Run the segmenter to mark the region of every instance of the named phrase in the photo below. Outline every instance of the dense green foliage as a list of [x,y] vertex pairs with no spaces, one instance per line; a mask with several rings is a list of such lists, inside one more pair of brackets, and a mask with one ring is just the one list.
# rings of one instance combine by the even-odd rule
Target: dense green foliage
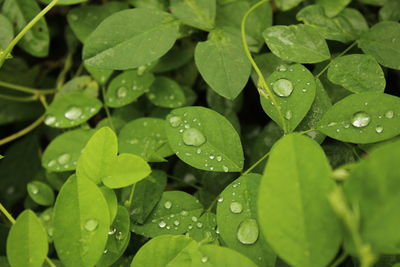
[[108,267],[202,267],[391,267],[400,265],[400,0],[50,0],[0,0],[0,267]]

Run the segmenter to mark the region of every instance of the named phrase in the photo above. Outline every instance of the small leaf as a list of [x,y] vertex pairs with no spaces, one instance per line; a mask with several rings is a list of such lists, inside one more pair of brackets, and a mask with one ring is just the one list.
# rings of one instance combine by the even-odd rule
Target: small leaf
[[52,127],[57,128],[68,128],[73,127],[79,125],[88,120],[95,115],[99,111],[102,106],[102,104],[98,99],[88,96],[84,93],[73,93],[60,97],[56,98],[49,106],[46,111],[46,115],[45,124]]
[[[136,8],[118,12],[106,18],[95,30],[90,36],[85,43],[83,51],[83,57],[87,65],[107,69],[112,69],[123,70],[136,68],[154,61],[164,55],[174,45],[179,33],[179,23],[169,14],[165,12],[153,9]],[[121,25],[116,32],[115,25]],[[125,52],[130,50],[130,54]]]
[[11,267],[41,267],[44,262],[48,252],[48,244],[47,235],[42,225],[36,216],[35,213],[30,210],[26,210],[18,216],[15,224],[12,226],[7,239],[7,258]]
[[110,225],[110,218],[107,203],[100,189],[89,179],[82,177],[77,177],[74,175],[69,178],[63,186],[56,200],[54,208],[54,242],[57,253],[62,262],[68,267],[94,266],[102,255],[107,239],[107,235]]
[[97,184],[100,183],[106,174],[107,170],[110,168],[114,161],[117,156],[118,148],[118,142],[117,137],[113,131],[108,127],[103,127],[95,132],[88,141],[82,153],[79,158],[77,165],[76,172],[77,176],[87,178],[91,180]]
[[186,107],[173,110],[167,118],[166,130],[169,143],[172,149],[181,160],[190,165],[199,169],[212,171],[229,172],[241,171],[243,167],[243,152],[241,142],[239,136],[233,127],[225,117],[214,111],[203,107]]
[[270,75],[266,81],[270,89],[274,95],[277,107],[275,107],[270,97],[268,100],[261,96],[261,103],[264,110],[275,122],[288,132],[293,131],[306,115],[310,109],[314,101],[316,92],[316,85],[314,76],[302,64],[296,64],[292,65],[281,65],[278,69]]
[[147,95],[148,99],[155,105],[160,107],[171,108],[175,108],[180,107],[184,105],[186,101],[185,95],[183,91],[180,87],[178,83],[171,79],[166,77],[157,77],[152,84],[149,91]]
[[[275,266],[276,256],[263,237],[259,228],[259,224],[257,220],[257,208],[256,204],[261,175],[255,174],[249,174],[240,177],[226,187],[220,196],[217,208],[217,217],[218,227],[221,237],[226,245],[248,257],[262,266]],[[244,230],[242,229],[247,226],[248,228]],[[247,222],[254,222],[253,224]]]
[[311,26],[299,24],[300,25],[280,26],[273,26],[268,28],[264,31],[263,35],[268,46],[275,55],[285,60],[300,63],[316,63],[330,59],[330,53],[326,42],[316,29]]
[[338,220],[330,207],[327,196],[333,189],[335,185],[330,177],[331,169],[324,153],[320,146],[310,139],[299,134],[291,134],[285,136],[275,144],[269,157],[259,189],[258,208],[258,216],[261,228],[268,242],[276,253],[289,264],[295,266],[325,266],[331,261],[338,251],[341,240],[341,227]]
[[134,120],[126,124],[121,130],[119,136],[119,149],[120,153],[131,153],[140,156],[150,162],[166,161],[163,159],[173,154],[173,152],[169,146],[165,130],[166,122],[161,119],[147,117]]
[[29,195],[33,200],[35,202],[40,205],[47,206],[49,206],[53,204],[54,200],[54,193],[50,186],[44,183],[38,181],[34,181],[27,184],[27,191]]
[[380,64],[386,67],[394,69],[400,70],[400,23],[396,22],[381,22],[376,24],[368,31],[364,33],[358,41],[358,44],[364,53],[372,55]]
[[400,134],[400,98],[391,95],[380,93],[362,93],[351,95],[338,102],[329,109],[324,115],[319,124],[319,130],[330,137],[345,142],[349,142],[361,144],[377,142],[385,140]]
[[133,232],[148,237],[154,237],[159,235],[172,234],[178,235],[185,233],[193,227],[199,227],[194,220],[197,220],[200,216],[203,210],[203,208],[199,201],[191,195],[181,191],[168,191],[164,192],[161,199],[148,217],[144,224],[133,224],[131,228]]
[[241,43],[237,36],[221,29],[210,32],[207,41],[198,43],[195,50],[195,61],[198,69],[203,78],[212,89],[222,96],[232,100],[238,96],[245,86],[249,77],[251,69],[250,63],[246,57]]
[[330,68],[328,70],[328,78],[331,82],[341,86],[354,93],[373,92],[383,92],[386,85],[384,74],[380,66],[372,56],[361,54],[355,54],[353,55],[348,55],[334,59],[331,64]]
[[135,155],[129,154],[121,154],[112,162],[112,166],[108,169],[102,179],[102,182],[108,187],[113,189],[117,188],[121,188],[135,183],[143,179],[149,175],[151,171],[150,165],[140,157]]
[[150,72],[146,72],[141,75],[139,75],[137,71],[126,71],[116,77],[110,82],[106,95],[106,102],[108,106],[113,107],[120,107],[131,103],[134,101],[150,89],[150,85],[154,82],[154,77]]
[[180,19],[183,23],[196,28],[207,31],[213,29],[216,12],[216,0],[193,0],[189,1],[183,0],[170,0],[170,9],[173,15]]
[[0,15],[0,49],[2,49],[4,50],[14,37],[14,32],[13,27],[11,23],[8,18],[2,15]]

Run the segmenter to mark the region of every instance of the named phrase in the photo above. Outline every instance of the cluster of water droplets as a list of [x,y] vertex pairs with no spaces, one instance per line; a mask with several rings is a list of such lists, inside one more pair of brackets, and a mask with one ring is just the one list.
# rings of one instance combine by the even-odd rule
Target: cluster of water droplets
[[47,167],[52,169],[59,170],[64,170],[68,169],[73,166],[76,166],[77,163],[76,160],[72,160],[72,156],[68,153],[61,153],[56,159],[52,159],[47,163]]
[[[73,126],[74,125],[81,122],[81,120],[87,119],[91,117],[97,110],[97,108],[93,107],[87,107],[83,108],[78,106],[73,105],[69,107],[68,107],[66,111],[64,112],[63,117],[69,120],[69,125]],[[45,124],[51,126],[58,127],[62,125],[55,115],[47,114],[45,120]]]

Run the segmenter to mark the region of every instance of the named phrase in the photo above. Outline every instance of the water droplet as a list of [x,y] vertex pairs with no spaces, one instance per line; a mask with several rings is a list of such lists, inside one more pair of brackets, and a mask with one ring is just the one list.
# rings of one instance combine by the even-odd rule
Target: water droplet
[[259,230],[258,225],[256,220],[252,219],[244,219],[240,224],[238,228],[237,235],[238,240],[243,244],[253,244],[257,241],[259,234]]
[[375,129],[376,132],[378,133],[382,133],[384,129],[383,130],[383,126],[378,125]]
[[306,93],[304,92],[307,92],[307,90],[308,89],[304,88],[303,87],[302,92]]
[[171,201],[167,201],[164,203],[164,206],[166,209],[170,209],[172,206],[172,202]]
[[64,115],[65,117],[66,118],[70,120],[75,120],[79,118],[82,114],[83,113],[81,108],[74,106],[73,106],[69,108]]
[[173,116],[169,118],[169,122],[172,127],[175,128],[181,125],[182,121],[181,117],[177,116]]
[[196,216],[192,216],[192,218],[191,218],[193,222],[197,222],[198,218]]
[[115,228],[111,229],[108,233],[108,235],[112,235],[115,234],[117,229]]
[[28,185],[28,190],[33,194],[37,194],[39,192],[39,188],[34,184],[30,183]]
[[232,202],[230,205],[230,209],[232,213],[238,214],[242,212],[243,208],[242,204],[238,202]]
[[356,113],[355,113],[352,118],[351,122],[354,127],[360,128],[365,127],[370,123],[371,119],[369,115],[365,112],[361,111]]
[[52,161],[49,161],[47,165],[48,167],[52,167],[56,165],[56,161],[54,160],[50,160]]
[[215,156],[211,154],[209,157],[212,161],[215,157]]
[[277,67],[276,70],[282,72],[286,71],[287,69],[285,65],[281,65]]
[[206,138],[205,137],[201,131],[195,128],[189,128],[191,129],[186,129],[183,133],[183,141],[186,145],[195,146],[200,146],[206,142]]
[[117,97],[119,98],[123,98],[127,96],[128,90],[126,87],[120,87],[117,91]]
[[221,198],[218,198],[218,202],[221,203],[224,201],[223,197],[219,197]]
[[228,172],[229,170],[229,168],[227,166],[223,165],[222,168],[224,172]]
[[67,164],[70,160],[71,156],[68,154],[63,154],[59,156],[57,160],[59,164],[63,165]]
[[222,161],[222,157],[221,156],[217,156],[216,158],[218,162]]
[[56,118],[54,116],[50,115],[48,115],[47,117],[46,115],[45,124],[47,125],[51,125],[55,123],[56,122]]
[[98,225],[98,221],[95,219],[88,219],[85,224],[84,227],[86,230],[91,232],[97,229]]
[[174,223],[174,225],[179,226],[180,224],[181,223],[177,220],[175,220]]
[[198,228],[202,228],[203,227],[203,223],[199,222],[198,221],[197,226]]
[[202,264],[203,263],[206,263],[208,261],[208,257],[207,256],[203,256],[201,259]]
[[390,110],[386,112],[385,115],[386,118],[391,119],[394,117],[394,112]]
[[163,221],[160,221],[158,225],[160,228],[164,228],[166,225],[167,224]]
[[200,154],[202,150],[199,148],[198,148],[196,152],[198,154]]
[[292,113],[289,109],[288,111],[286,111],[285,115],[285,119],[290,120],[292,117]]
[[179,213],[183,216],[187,216],[189,214],[188,211],[183,210]]
[[286,79],[280,79],[274,82],[272,87],[275,94],[281,97],[286,97],[290,96],[293,91],[293,86],[292,82]]
[[118,232],[115,237],[116,239],[120,241],[124,239],[125,239],[125,235],[121,232]]

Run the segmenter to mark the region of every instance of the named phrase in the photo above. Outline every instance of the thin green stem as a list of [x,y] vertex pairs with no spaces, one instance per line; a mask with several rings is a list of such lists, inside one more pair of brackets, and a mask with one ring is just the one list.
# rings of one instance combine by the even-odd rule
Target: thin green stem
[[39,98],[40,101],[45,109],[49,108],[48,107],[48,104],[45,96],[44,95],[40,95]]
[[46,95],[44,94],[52,94],[56,92],[56,90],[52,89],[36,89],[24,86],[12,84],[7,82],[1,81],[0,82],[0,86],[3,87],[14,90],[27,93],[35,94],[39,95],[40,94]]
[[125,205],[128,209],[130,211],[133,200],[135,188],[136,184],[133,184],[131,187],[131,189],[128,201],[125,204]]
[[304,131],[298,132],[301,134],[306,134],[313,131],[317,131],[319,129],[309,129]]
[[105,87],[103,86],[101,86],[103,102],[104,103],[103,106],[105,110],[107,117],[109,120],[111,128],[116,132],[113,122],[113,120],[112,120],[110,111],[106,103],[106,94]]
[[200,190],[203,188],[192,183],[187,182],[182,179],[179,178],[171,175],[167,175],[167,177],[172,179],[178,182],[185,184],[198,190]]
[[329,68],[333,61],[333,59],[339,58],[340,57],[344,55],[354,47],[357,43],[356,41],[354,42],[342,52],[337,56],[333,58],[332,57],[330,61],[316,76],[316,78],[318,78]]
[[72,53],[68,53],[66,57],[64,65],[62,70],[58,76],[57,79],[56,83],[56,87],[58,90],[64,85],[66,78],[66,76],[69,70],[71,69],[72,65],[73,54]]
[[11,96],[9,95],[0,94],[0,98],[3,99],[19,102],[30,102],[37,101],[37,96],[35,95],[30,96],[26,97]]
[[242,175],[247,175],[249,173],[262,162],[269,156],[270,152],[269,150],[265,155],[264,155],[256,162],[249,168],[244,172],[243,173]]
[[219,194],[212,202],[205,212],[211,212],[212,208],[215,206],[218,201],[219,197],[220,198]]
[[53,0],[26,25],[9,44],[4,51],[1,51],[0,56],[0,68],[6,58],[11,52],[12,50],[17,44],[32,27],[48,12],[56,5],[59,0]]
[[8,212],[6,208],[0,203],[0,210],[12,224],[15,224],[15,220],[12,215]]
[[28,126],[22,130],[9,136],[2,139],[0,139],[0,146],[10,142],[25,135],[33,130],[41,124],[44,120],[44,115],[38,118],[38,119]]
[[256,9],[263,4],[268,2],[270,0],[262,0],[251,7],[247,10],[242,19],[241,24],[241,37],[245,53],[247,57],[251,63],[258,76],[258,89],[260,94],[267,99],[270,98],[272,104],[276,109],[282,124],[283,129],[286,134],[288,132],[288,128],[287,123],[283,115],[276,99],[265,79],[260,69],[254,60],[249,49],[246,39],[246,24],[248,16]]
[[50,258],[46,257],[46,261],[50,267],[57,267],[51,260]]

